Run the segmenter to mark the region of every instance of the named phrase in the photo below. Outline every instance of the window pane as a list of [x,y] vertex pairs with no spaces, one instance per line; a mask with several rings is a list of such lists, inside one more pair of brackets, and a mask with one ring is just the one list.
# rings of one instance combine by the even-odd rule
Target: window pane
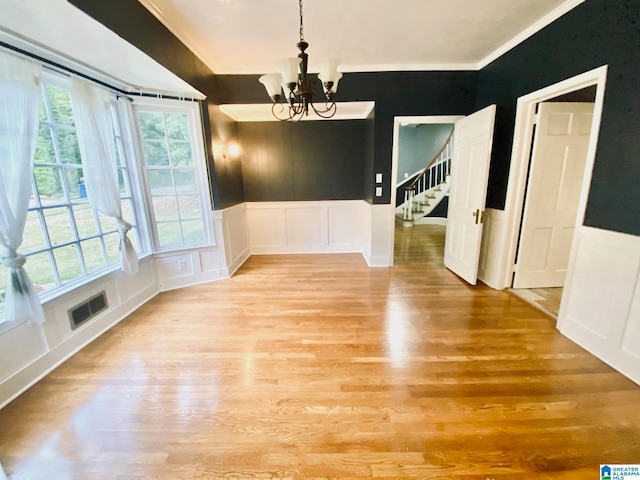
[[166,195],[173,195],[174,193],[172,176],[171,174],[171,170],[163,170],[149,169],[147,173],[150,190],[153,196]]
[[198,196],[179,196],[178,200],[180,215],[181,219],[200,219],[203,217],[201,215],[200,200]]
[[47,228],[52,246],[69,242],[75,239],[71,226],[69,213],[67,207],[63,207],[61,208],[57,208],[47,209],[43,211]]
[[79,238],[85,238],[91,236],[96,235],[98,232],[93,211],[88,203],[87,204],[75,205],[73,207],[73,213],[75,217]]
[[120,168],[117,169],[118,177],[119,189],[121,196],[124,195],[128,195],[129,193],[128,183],[125,176],[125,172]]
[[67,91],[52,85],[46,85],[46,89],[52,116],[52,120],[56,123],[70,126],[74,125],[69,92]]
[[175,222],[170,223],[161,223],[157,224],[158,236],[159,243],[161,247],[181,245],[183,244],[181,236],[179,223]]
[[46,247],[46,245],[41,226],[38,213],[37,211],[32,211],[28,213],[23,236],[23,242],[19,250],[23,254],[42,249]]
[[106,265],[101,246],[101,242],[99,238],[96,238],[81,242],[81,246],[86,266],[88,272],[92,272],[101,269]]
[[134,210],[132,205],[132,201],[129,199],[122,199],[121,202],[122,215],[124,220],[127,221],[133,225],[135,224],[134,220]]
[[114,231],[117,229],[116,221],[115,218],[103,215],[102,213],[99,213],[99,217],[102,231],[104,233]]
[[64,163],[80,165],[81,163],[81,159],[76,132],[71,130],[63,129],[57,129],[56,135],[61,162]]
[[42,121],[47,121],[47,117],[46,108],[43,95],[42,97],[41,95],[40,109],[39,116],[39,120]]
[[150,166],[169,166],[169,155],[167,149],[166,142],[162,141],[158,141],[144,140],[144,153],[146,164]]
[[204,242],[204,232],[203,225],[201,219],[196,221],[185,221],[181,222],[185,243],[200,243]]
[[190,143],[178,142],[171,142],[169,145],[172,163],[173,166],[186,166],[193,165],[193,161],[192,156],[191,147]]
[[80,168],[64,168],[63,170],[70,198],[75,199],[86,198],[86,186],[83,180],[83,170]]
[[36,291],[40,292],[56,286],[49,253],[47,252],[43,252],[35,255],[28,256],[24,267],[34,284]]
[[34,164],[43,163],[56,163],[55,156],[53,148],[51,128],[45,125],[40,127],[34,159]]
[[119,261],[120,257],[120,237],[119,233],[112,233],[104,236],[104,240],[107,253],[108,264],[114,263]]
[[155,197],[152,199],[155,216],[157,221],[165,221],[178,220],[178,212],[176,198],[172,197],[165,196],[163,197]]
[[189,127],[188,118],[186,114],[172,113],[167,113],[165,119],[166,117],[166,126],[169,139],[178,140],[190,140]]
[[195,169],[174,169],[173,171],[177,194],[192,193],[198,193],[198,190],[196,180],[196,174]]
[[54,249],[53,252],[60,279],[63,283],[76,278],[83,274],[77,249],[76,244],[70,245]]
[[44,206],[45,205],[56,203],[64,203],[66,200],[64,193],[62,189],[59,169],[54,167],[34,167],[34,175],[38,192],[40,196],[40,200]]
[[162,139],[166,137],[164,127],[163,114],[159,112],[140,111],[138,115],[141,134],[143,139]]

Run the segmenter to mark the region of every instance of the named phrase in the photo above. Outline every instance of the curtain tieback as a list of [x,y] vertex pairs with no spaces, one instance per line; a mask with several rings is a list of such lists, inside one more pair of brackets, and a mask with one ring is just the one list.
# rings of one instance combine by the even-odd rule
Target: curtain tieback
[[15,249],[8,248],[4,248],[0,254],[0,263],[6,267],[10,269],[17,269],[23,267],[26,262],[26,258],[23,254],[18,254]]
[[132,226],[131,224],[124,220],[120,218],[116,218],[116,225],[119,232],[122,236],[126,236],[127,233],[131,230]]

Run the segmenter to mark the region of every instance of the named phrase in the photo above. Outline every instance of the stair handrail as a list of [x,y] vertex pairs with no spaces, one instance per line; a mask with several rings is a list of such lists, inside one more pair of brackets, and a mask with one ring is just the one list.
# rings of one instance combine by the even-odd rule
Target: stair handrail
[[[439,184],[446,181],[446,177],[450,171],[450,164],[452,156],[452,148],[449,148],[448,155],[443,158],[443,154],[452,143],[455,130],[454,128],[440,149],[434,156],[424,169],[417,174],[413,182],[404,187],[403,217],[403,221],[409,224],[413,221],[413,214],[418,205],[416,204],[417,196],[434,187],[439,190]],[[431,169],[435,170],[437,178],[433,180],[433,174],[430,173]],[[434,185],[426,186],[428,172],[429,174],[429,183]],[[427,199],[426,205],[430,204]],[[421,180],[423,184],[419,187]],[[420,191],[416,190],[420,187]]]
[[405,190],[414,190],[419,181],[425,174],[436,162],[449,144],[452,139],[454,135],[455,128],[454,128],[441,148],[434,156],[424,169],[417,175],[415,179],[412,183],[405,187]]

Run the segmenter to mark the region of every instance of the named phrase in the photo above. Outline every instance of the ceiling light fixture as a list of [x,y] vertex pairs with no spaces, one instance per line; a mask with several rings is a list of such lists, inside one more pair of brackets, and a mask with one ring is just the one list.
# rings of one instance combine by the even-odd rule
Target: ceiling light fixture
[[[286,58],[277,62],[276,66],[280,72],[261,76],[259,80],[265,87],[272,101],[272,114],[278,119],[284,121],[300,120],[309,114],[309,106],[319,116],[323,118],[330,118],[334,116],[337,109],[334,97],[342,74],[336,70],[341,60],[332,58],[321,61],[320,71],[318,77],[322,84],[326,100],[324,108],[316,107],[313,102],[313,89],[317,83],[315,79],[310,79],[307,74],[308,64],[308,55],[305,51],[309,45],[304,39],[303,20],[303,1],[299,0],[300,24],[300,40],[297,46],[300,51],[297,57]],[[283,91],[286,102],[280,103]]]

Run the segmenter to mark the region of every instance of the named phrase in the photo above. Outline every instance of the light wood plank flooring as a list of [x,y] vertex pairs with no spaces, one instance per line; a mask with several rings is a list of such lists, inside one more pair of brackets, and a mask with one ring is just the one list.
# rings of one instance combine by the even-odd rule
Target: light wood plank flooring
[[557,287],[553,288],[542,288],[520,289],[511,289],[510,291],[524,300],[540,309],[544,312],[556,319],[558,318],[563,291],[563,287]]
[[513,295],[482,286],[470,287],[431,260],[388,268],[368,268],[360,255],[284,255],[251,257],[232,279],[160,294],[0,411],[0,458],[12,479],[80,480],[169,479],[444,479],[471,480],[560,479],[583,480],[598,477],[599,463],[640,463],[640,388],[559,334],[548,317]]

